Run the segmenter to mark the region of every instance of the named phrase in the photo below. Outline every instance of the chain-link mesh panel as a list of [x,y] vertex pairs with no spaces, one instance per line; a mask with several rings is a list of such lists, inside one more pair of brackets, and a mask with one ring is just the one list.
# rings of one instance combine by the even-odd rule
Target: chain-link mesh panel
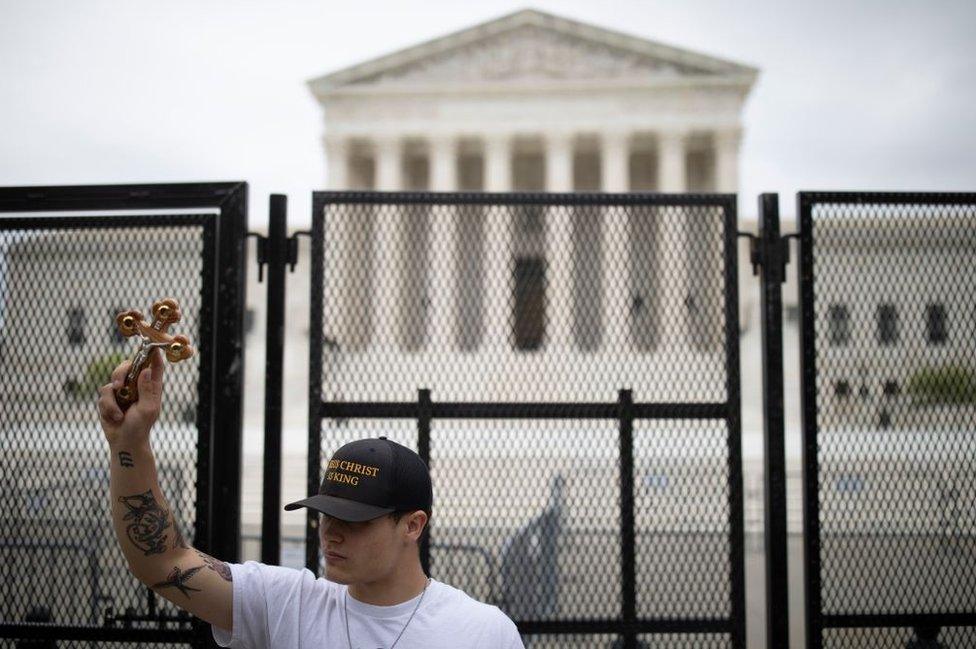
[[615,649],[624,645],[614,635],[585,635],[553,634],[551,635],[525,635],[521,638],[526,649],[560,649],[564,648],[581,649]]
[[[0,229],[0,421],[4,450],[0,460],[0,566],[0,618],[4,623],[45,622],[74,626],[103,626],[107,612],[119,616],[128,608],[146,614],[146,590],[128,571],[113,528],[110,513],[107,446],[96,413],[96,392],[119,362],[132,354],[136,343],[116,334],[115,314],[133,307],[148,315],[153,302],[169,296],[178,298],[184,318],[172,330],[186,335],[199,347],[201,298],[207,278],[204,269],[204,240],[212,226],[200,224],[204,216],[186,216],[194,221],[184,227],[137,227],[133,218],[109,227],[75,227],[58,229],[58,219],[38,219],[33,229]],[[167,371],[163,412],[152,436],[161,486],[185,537],[192,540],[195,520],[199,354]],[[159,612],[177,616],[177,609],[159,597]]]
[[641,616],[666,618],[727,617],[730,613],[730,538],[728,434],[724,421],[646,421],[635,423],[634,450],[638,611]]
[[871,628],[829,629],[824,632],[824,647],[842,649],[967,649],[976,646],[976,627],[949,627],[933,629],[900,628]]
[[[822,614],[975,612],[976,608],[976,448],[976,206],[891,201],[883,204],[813,203],[812,247],[815,273],[812,313],[815,335],[819,568]],[[891,629],[880,631],[830,631],[824,643],[851,647],[863,637],[865,646],[905,646],[903,630]]]
[[[389,402],[418,403],[418,389],[429,389],[434,408],[446,402],[460,408],[500,406],[488,420],[467,411],[463,419],[434,415],[429,428],[429,456],[434,488],[430,565],[432,575],[502,609],[518,621],[672,620],[728,619],[732,610],[732,518],[733,486],[729,420],[659,422],[638,418],[631,432],[623,433],[616,409],[621,389],[630,389],[635,404],[726,404],[739,376],[729,377],[728,314],[734,314],[734,246],[727,246],[730,203],[699,197],[670,204],[657,198],[601,204],[599,197],[575,196],[572,201],[514,194],[509,203],[473,195],[459,198],[351,194],[326,197],[321,215],[320,278],[313,278],[313,294],[321,291],[321,357],[321,394],[329,413],[343,413],[342,405],[356,403],[357,416]],[[321,463],[344,441],[383,434],[414,448],[421,438],[417,418],[378,423],[325,419],[322,426]],[[612,404],[604,419],[552,418],[530,413],[502,414],[527,403],[568,407]],[[524,636],[530,646],[623,646],[619,636],[530,634]],[[641,646],[732,646],[732,635],[648,635]],[[633,500],[621,493],[633,481]]]
[[[660,635],[644,635],[638,636],[638,649],[725,649],[733,646],[729,636],[705,634],[684,635],[666,634]],[[624,645],[620,642],[614,649],[621,649]]]
[[[520,421],[473,421],[435,420],[431,433],[431,468],[435,502],[431,571],[434,576],[472,594],[486,596],[515,619],[576,619],[617,617],[620,613],[620,470],[617,427],[614,422],[562,420]],[[457,564],[458,558],[473,554],[479,558],[480,569],[466,572]]]
[[718,402],[726,400],[723,209],[711,206],[685,206],[342,204],[327,206],[324,218],[322,387],[326,401],[413,401],[419,386],[431,389],[434,401],[614,401],[621,386],[632,388],[636,401],[677,402]]

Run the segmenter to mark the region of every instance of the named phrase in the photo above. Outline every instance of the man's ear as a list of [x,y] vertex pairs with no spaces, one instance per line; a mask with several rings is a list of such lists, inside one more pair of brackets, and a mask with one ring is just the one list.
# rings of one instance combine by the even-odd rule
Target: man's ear
[[427,514],[422,510],[418,510],[411,513],[406,519],[407,529],[407,533],[410,538],[415,541],[419,539],[428,521]]

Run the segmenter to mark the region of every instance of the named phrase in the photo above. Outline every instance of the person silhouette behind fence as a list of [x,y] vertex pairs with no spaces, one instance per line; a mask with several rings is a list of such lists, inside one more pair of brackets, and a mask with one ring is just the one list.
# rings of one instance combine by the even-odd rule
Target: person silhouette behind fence
[[905,646],[908,649],[943,649],[943,645],[939,642],[938,638],[941,628],[928,626],[917,626],[913,627],[914,637],[908,640]]
[[419,561],[419,544],[431,515],[432,491],[428,468],[416,453],[385,438],[358,440],[339,448],[331,458],[318,493],[285,507],[317,510],[320,545],[326,560],[324,580],[311,572],[249,562],[229,565],[190,546],[179,532],[180,527],[159,486],[149,432],[160,415],[164,368],[158,350],[154,350],[150,367],[138,376],[139,399],[123,414],[113,392],[121,386],[130,363],[123,363],[112,373],[112,382],[100,388],[98,406],[101,424],[111,451],[110,489],[113,524],[131,573],[146,585],[181,608],[211,624],[215,640],[220,646],[258,648],[341,647],[451,649],[461,646],[476,649],[524,649],[516,625],[496,607],[475,601],[462,591],[426,577]]
[[502,589],[502,606],[517,619],[542,619],[558,613],[560,574],[559,552],[563,525],[563,491],[565,478],[558,474],[552,481],[548,503],[544,511],[533,519],[508,540],[502,552],[501,567]]

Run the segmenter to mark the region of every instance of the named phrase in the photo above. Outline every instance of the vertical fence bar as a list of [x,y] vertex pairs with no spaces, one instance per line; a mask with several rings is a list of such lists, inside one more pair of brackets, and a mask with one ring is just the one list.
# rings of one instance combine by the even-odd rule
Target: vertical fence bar
[[244,359],[243,348],[243,319],[246,300],[247,236],[247,184],[241,183],[229,193],[219,208],[221,212],[218,233],[218,263],[217,274],[215,346],[214,389],[212,393],[213,442],[211,446],[211,481],[209,486],[212,521],[210,552],[223,561],[238,563],[240,556],[241,480],[242,450]]
[[[622,618],[625,625],[633,625],[636,621],[636,573],[635,540],[634,490],[633,481],[633,424],[634,420],[632,391],[628,389],[618,391],[619,423],[620,474],[621,525],[622,609]],[[628,630],[623,637],[625,649],[637,649],[636,633]]]
[[797,195],[797,212],[799,224],[800,242],[798,270],[800,337],[801,408],[803,491],[805,602],[805,629],[807,649],[819,649],[822,645],[822,619],[820,589],[821,584],[820,569],[819,482],[817,442],[816,365],[814,306],[814,269],[812,203],[802,192]]
[[760,229],[758,242],[761,262],[761,327],[763,360],[764,457],[765,461],[764,520],[766,583],[766,646],[771,647],[789,647],[788,566],[784,423],[782,320],[782,285],[786,260],[784,247],[789,241],[780,238],[778,194],[765,192],[759,196]]
[[270,198],[267,249],[268,274],[267,281],[266,376],[264,419],[265,417],[261,559],[264,564],[275,565],[280,564],[281,450],[283,362],[283,345],[285,316],[286,266],[288,255],[287,220],[287,196],[273,193]]
[[[430,441],[432,412],[431,389],[419,389],[418,394],[418,454],[425,463],[430,467]],[[425,574],[430,575],[430,538],[431,534],[429,528],[421,545],[420,552],[421,563]]]
[[[215,319],[217,263],[218,256],[217,237],[218,219],[214,218],[204,229],[203,239],[202,266],[203,275],[200,316],[200,372],[197,388],[198,395],[197,420],[197,468],[194,480],[194,490],[196,494],[195,521],[192,543],[194,547],[205,549],[216,556],[212,538],[216,506],[212,499],[213,489],[213,447],[217,404],[214,396],[216,389],[215,383],[218,376],[214,369],[216,355],[214,351],[217,323]],[[195,649],[217,646],[215,642],[201,623],[194,627],[194,640],[191,645]]]
[[[309,368],[308,417],[307,494],[317,493],[319,486],[321,458],[321,439],[323,395],[322,386],[323,375],[322,360],[323,336],[324,251],[325,201],[319,193],[313,193],[312,202],[311,274],[310,289],[310,332],[309,349],[310,361]],[[306,508],[306,527],[305,562],[308,569],[318,576],[318,516],[314,510]]]
[[731,595],[730,607],[731,637],[732,646],[738,649],[744,649],[746,645],[746,633],[744,533],[744,516],[741,429],[741,391],[739,345],[738,276],[738,240],[737,199],[735,194],[724,196],[723,222],[724,260],[725,368],[727,419],[727,445],[728,453],[730,530],[729,534]]

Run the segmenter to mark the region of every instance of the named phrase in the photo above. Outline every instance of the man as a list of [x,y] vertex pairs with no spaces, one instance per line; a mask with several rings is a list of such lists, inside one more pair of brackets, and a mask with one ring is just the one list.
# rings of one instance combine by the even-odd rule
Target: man
[[161,409],[164,367],[158,350],[154,350],[150,366],[138,376],[139,400],[123,413],[116,403],[113,390],[120,388],[130,364],[124,362],[112,373],[112,382],[100,388],[99,415],[111,452],[110,488],[113,524],[131,573],[161,596],[212,625],[214,638],[222,646],[254,648],[344,647],[369,649],[398,647],[524,649],[516,627],[498,608],[476,601],[459,590],[425,576],[419,560],[419,543],[431,516],[432,492],[428,469],[416,453],[385,438],[361,440],[342,446],[330,460],[319,493],[285,508],[307,507],[319,512],[319,540],[326,562],[326,579],[316,579],[313,573],[250,562],[228,565],[189,546],[180,534],[177,522],[158,485],[149,432]]

